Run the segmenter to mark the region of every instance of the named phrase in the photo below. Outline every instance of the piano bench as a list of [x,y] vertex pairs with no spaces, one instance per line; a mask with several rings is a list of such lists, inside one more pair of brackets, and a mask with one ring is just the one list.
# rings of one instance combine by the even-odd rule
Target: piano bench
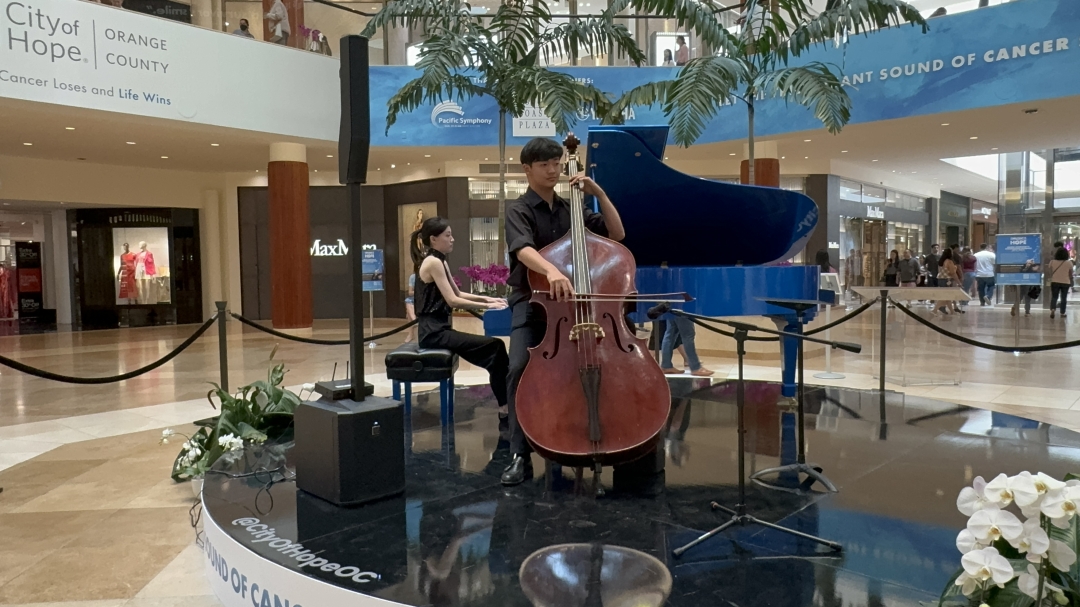
[[458,356],[447,350],[439,349],[421,349],[415,342],[408,342],[388,353],[385,358],[387,378],[392,381],[393,399],[401,400],[401,390],[403,383],[405,394],[404,400],[406,416],[411,414],[412,394],[412,383],[438,382],[440,386],[440,418],[443,425],[451,424],[453,419],[454,389],[453,378],[459,363]]

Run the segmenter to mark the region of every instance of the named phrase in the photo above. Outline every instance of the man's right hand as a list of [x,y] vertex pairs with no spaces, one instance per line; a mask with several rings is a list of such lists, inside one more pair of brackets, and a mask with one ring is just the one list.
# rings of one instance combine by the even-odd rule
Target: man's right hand
[[552,268],[547,274],[546,277],[549,283],[549,296],[554,299],[561,302],[567,301],[574,296],[574,290],[569,278],[556,268]]

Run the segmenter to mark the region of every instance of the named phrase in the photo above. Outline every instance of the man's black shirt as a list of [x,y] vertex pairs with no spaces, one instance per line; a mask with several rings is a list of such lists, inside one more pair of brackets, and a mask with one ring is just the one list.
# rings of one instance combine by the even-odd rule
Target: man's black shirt
[[[530,288],[528,282],[528,268],[517,259],[517,252],[526,247],[532,247],[538,251],[565,235],[571,227],[570,203],[556,194],[552,205],[548,205],[531,187],[525,194],[507,205],[505,222],[507,243],[510,261],[510,274],[507,282],[511,290],[507,303],[512,306],[519,302],[530,299]],[[591,210],[588,206],[584,206],[585,227],[598,235],[606,237],[608,233],[602,215]]]

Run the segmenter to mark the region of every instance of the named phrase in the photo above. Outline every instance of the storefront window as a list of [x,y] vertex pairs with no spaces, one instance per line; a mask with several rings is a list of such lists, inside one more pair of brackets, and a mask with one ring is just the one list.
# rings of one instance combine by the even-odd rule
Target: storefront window
[[499,237],[498,228],[498,219],[490,217],[475,217],[470,219],[470,265],[476,265],[487,266],[492,264],[499,263],[498,256]]

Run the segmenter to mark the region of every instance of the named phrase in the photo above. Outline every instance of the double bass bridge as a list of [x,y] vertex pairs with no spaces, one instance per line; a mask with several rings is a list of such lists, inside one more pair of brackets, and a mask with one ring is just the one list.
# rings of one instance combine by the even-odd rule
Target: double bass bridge
[[595,323],[580,323],[572,326],[569,336],[569,340],[576,342],[583,336],[590,335],[597,341],[605,337],[605,332],[599,324]]

